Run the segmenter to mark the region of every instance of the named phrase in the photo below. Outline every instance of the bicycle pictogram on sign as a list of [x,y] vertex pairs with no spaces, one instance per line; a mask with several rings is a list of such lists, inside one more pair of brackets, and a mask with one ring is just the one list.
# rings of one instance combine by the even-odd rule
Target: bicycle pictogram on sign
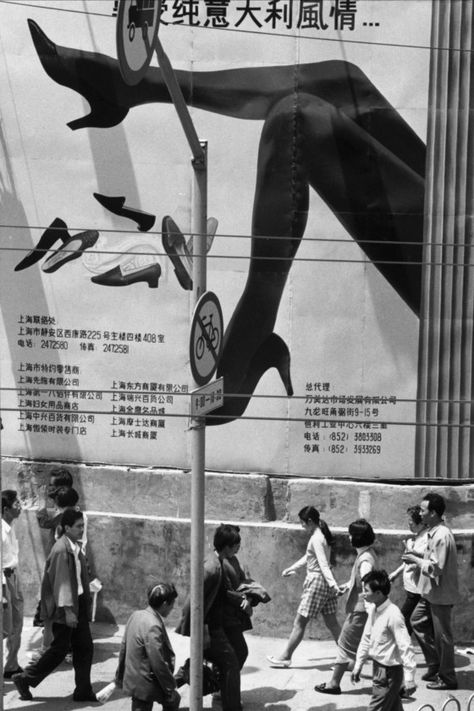
[[190,362],[192,374],[195,381],[200,385],[207,384],[214,374],[218,364],[222,350],[223,332],[223,321],[221,308],[217,297],[211,292],[205,292],[197,303],[192,320],[190,339]]

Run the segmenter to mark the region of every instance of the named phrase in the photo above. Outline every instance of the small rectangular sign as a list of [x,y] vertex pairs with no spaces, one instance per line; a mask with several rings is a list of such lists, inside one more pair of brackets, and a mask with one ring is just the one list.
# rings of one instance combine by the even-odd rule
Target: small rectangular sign
[[190,413],[192,417],[202,416],[218,408],[223,404],[224,394],[224,387],[223,376],[191,392],[191,409]]

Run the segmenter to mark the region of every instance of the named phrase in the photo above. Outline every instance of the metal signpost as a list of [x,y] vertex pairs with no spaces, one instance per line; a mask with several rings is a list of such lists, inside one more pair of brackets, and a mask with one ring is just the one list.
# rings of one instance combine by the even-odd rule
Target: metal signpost
[[[193,156],[194,188],[192,217],[193,247],[193,302],[197,311],[198,302],[206,290],[207,218],[207,142],[199,140],[181,90],[170,62],[161,44],[158,35],[162,2],[158,0],[122,0],[118,10],[116,35],[119,66],[124,81],[131,86],[138,84],[144,77],[155,50],[165,82],[181,123]],[[195,416],[191,412],[192,448],[191,516],[191,618],[190,711],[202,711],[203,621],[204,512],[205,492],[205,425],[204,412],[197,407]],[[217,312],[212,311],[212,325],[208,325],[209,314],[201,313],[195,328],[196,340],[195,349],[196,359],[193,374],[208,370],[210,374],[194,379],[197,386],[207,383],[215,371],[217,364],[217,356],[222,346],[222,316],[219,306],[220,322],[219,327]],[[217,341],[215,328],[219,333]],[[217,392],[213,395],[216,403]]]

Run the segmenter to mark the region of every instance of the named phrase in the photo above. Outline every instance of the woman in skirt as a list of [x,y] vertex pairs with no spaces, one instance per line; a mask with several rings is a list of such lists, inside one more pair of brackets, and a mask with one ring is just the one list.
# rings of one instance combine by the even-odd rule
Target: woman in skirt
[[285,668],[290,666],[293,653],[303,638],[308,621],[321,613],[325,623],[336,642],[340,633],[340,626],[336,617],[337,601],[337,596],[342,593],[332,573],[329,561],[330,555],[330,549],[333,539],[330,531],[326,523],[320,519],[319,511],[311,506],[305,506],[298,514],[302,526],[311,536],[304,556],[282,572],[283,577],[295,575],[297,570],[306,566],[306,577],[303,588],[303,592],[294,622],[291,634],[283,653],[277,657],[271,656],[267,657],[272,667]]
[[364,602],[362,591],[362,578],[377,567],[377,556],[372,546],[375,540],[375,534],[370,524],[364,519],[358,519],[349,525],[349,533],[351,540],[351,544],[356,550],[357,555],[352,568],[350,580],[342,588],[343,592],[349,592],[346,604],[346,617],[338,641],[338,651],[332,677],[329,683],[320,683],[314,687],[317,692],[328,694],[341,694],[340,682],[346,670],[353,668],[359,643],[363,633],[368,614]]

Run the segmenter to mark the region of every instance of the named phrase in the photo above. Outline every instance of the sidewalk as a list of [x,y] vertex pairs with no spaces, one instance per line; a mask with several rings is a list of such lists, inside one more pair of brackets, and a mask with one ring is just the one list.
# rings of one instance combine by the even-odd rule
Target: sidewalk
[[[347,674],[342,682],[343,695],[334,697],[325,696],[312,690],[315,684],[329,679],[335,655],[334,642],[303,641],[294,656],[294,666],[289,669],[271,669],[265,655],[279,653],[285,640],[247,634],[249,657],[242,673],[242,700],[245,711],[333,711],[340,709],[363,711],[368,706],[371,685],[369,664],[364,668],[362,681],[354,687]],[[117,691],[105,705],[72,702],[72,692],[74,687],[72,666],[64,663],[36,689],[32,689],[34,701],[21,701],[12,682],[4,681],[4,709],[29,709],[33,711],[68,711],[72,709],[93,709],[103,708],[109,711],[130,711],[130,700]],[[92,676],[94,690],[98,691],[113,680],[123,628],[95,622],[92,626],[94,641],[94,661]],[[474,656],[459,652],[456,656],[459,690],[452,692],[452,696],[459,701],[458,711],[467,711],[469,698],[474,695]],[[406,711],[417,711],[423,704],[431,704],[435,711],[441,711],[443,705],[449,697],[448,693],[428,690],[425,683],[420,681],[414,700],[404,701]],[[19,662],[26,665],[29,653],[38,647],[41,637],[41,629],[32,627],[32,619],[26,619]],[[176,652],[177,666],[181,665],[188,655],[189,640],[170,631],[171,642]],[[221,710],[220,702],[207,695],[204,700],[204,709]],[[417,652],[417,680],[425,670],[422,655]],[[181,709],[188,709],[188,686],[181,688],[182,696]],[[454,711],[457,705],[453,700],[448,706],[448,711]],[[474,698],[470,708],[474,711]],[[161,706],[154,704],[157,711]]]

